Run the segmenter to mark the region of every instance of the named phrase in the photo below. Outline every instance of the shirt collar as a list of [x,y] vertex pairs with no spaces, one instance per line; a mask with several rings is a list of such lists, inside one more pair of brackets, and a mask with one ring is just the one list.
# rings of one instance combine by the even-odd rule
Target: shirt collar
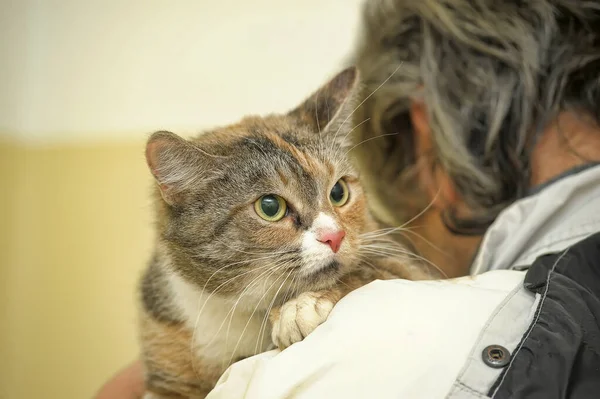
[[539,256],[545,253],[558,252],[594,233],[600,231],[600,164],[592,164],[572,170],[549,182],[533,189],[529,196],[515,202],[504,210],[486,232],[471,268],[471,275],[479,274],[489,270],[508,269],[525,269]]

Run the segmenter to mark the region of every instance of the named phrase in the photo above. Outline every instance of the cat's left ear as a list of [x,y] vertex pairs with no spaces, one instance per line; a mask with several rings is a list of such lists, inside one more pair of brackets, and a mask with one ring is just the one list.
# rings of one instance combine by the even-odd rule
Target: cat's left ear
[[298,120],[323,136],[335,141],[338,145],[345,146],[350,145],[351,139],[348,134],[353,126],[352,114],[358,105],[359,83],[359,72],[353,65],[339,73],[315,92],[299,106],[292,110],[288,115]]
[[164,201],[170,205],[181,204],[189,194],[200,187],[207,171],[211,166],[211,156],[190,141],[184,139],[173,133],[165,131],[159,131],[151,135],[146,146],[146,160],[149,168],[157,183]]

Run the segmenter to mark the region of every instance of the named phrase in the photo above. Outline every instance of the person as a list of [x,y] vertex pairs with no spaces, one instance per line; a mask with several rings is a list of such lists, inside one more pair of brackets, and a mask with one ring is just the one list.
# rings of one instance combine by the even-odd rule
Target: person
[[[208,399],[231,398],[443,398],[593,398],[600,392],[600,113],[600,0],[371,0],[363,8],[363,30],[350,61],[358,67],[364,83],[364,102],[356,111],[358,147],[356,156],[376,215],[384,224],[404,228],[386,230],[392,235],[409,237],[414,251],[443,270],[450,279],[437,281],[377,281],[351,293],[336,305],[327,321],[304,340],[283,351],[270,351],[233,364],[223,376]],[[141,383],[135,375],[128,392],[138,389]],[[135,397],[124,392],[111,398]]]

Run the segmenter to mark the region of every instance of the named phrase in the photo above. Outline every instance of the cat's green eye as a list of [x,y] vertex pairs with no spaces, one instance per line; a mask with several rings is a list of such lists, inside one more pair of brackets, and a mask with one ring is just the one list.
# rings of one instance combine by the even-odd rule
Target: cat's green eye
[[332,204],[337,207],[341,207],[341,206],[345,205],[349,198],[349,192],[347,184],[343,179],[339,179],[333,187],[330,192],[330,200]]
[[272,194],[261,196],[255,203],[255,210],[258,215],[263,219],[267,221],[274,222],[281,220],[286,214],[287,209],[287,205],[285,200],[279,196]]

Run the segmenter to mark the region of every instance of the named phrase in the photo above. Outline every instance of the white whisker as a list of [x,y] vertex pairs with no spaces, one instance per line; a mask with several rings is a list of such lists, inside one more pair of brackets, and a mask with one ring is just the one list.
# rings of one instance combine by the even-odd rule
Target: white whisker
[[[227,320],[227,316],[232,315],[229,317],[229,321],[227,329],[225,342],[227,346],[227,344],[232,321],[235,313],[236,308],[246,292],[250,291],[251,287],[253,287],[255,283],[260,283],[263,276],[265,281],[266,280],[278,271],[285,267],[287,265],[284,263],[276,263],[266,271],[262,273],[251,281],[238,296],[238,298],[232,307],[226,315],[223,324]],[[262,298],[258,301],[256,306],[258,307],[264,296],[264,293]]]
[[360,142],[349,149],[344,155],[345,156],[346,156],[353,150],[360,145],[378,138],[380,138],[388,136],[398,135],[399,134],[397,131],[396,133],[392,133],[384,134],[373,137],[371,137]]
[[[238,278],[253,272],[267,268],[267,273],[272,267],[276,267],[271,263],[270,263],[238,274],[222,283],[210,293],[201,306],[198,304],[199,309],[195,320],[194,327],[192,333],[192,338],[190,342],[190,350],[192,354],[194,350],[195,339],[200,318],[203,311],[205,307],[209,301],[221,288],[230,283],[234,280]],[[192,359],[192,367],[195,373],[198,373]],[[203,292],[205,292],[206,286],[208,279],[204,286]],[[232,265],[228,265],[216,271],[218,271]],[[242,261],[237,263],[243,263]],[[194,356],[191,358],[194,359]],[[212,275],[216,274],[216,272]],[[218,331],[220,331],[220,327]]]
[[377,255],[383,257],[398,258],[400,254],[410,260],[418,260],[432,267],[439,272],[445,277],[443,278],[448,278],[447,274],[437,265],[429,260],[413,252],[408,251],[405,249],[372,245],[366,245],[360,248],[364,253],[369,254]]
[[[437,199],[442,189],[438,189],[437,193],[427,206],[421,211],[406,222],[404,223],[400,226],[389,229],[390,230],[386,233],[381,235],[386,235],[391,233],[395,231],[399,231],[405,229],[405,227],[428,211],[433,205]],[[366,234],[372,234],[372,232],[368,233]],[[361,237],[363,236],[365,235],[361,235]]]
[[[280,278],[283,277],[283,274],[277,278],[265,292],[259,301],[251,315],[250,315],[246,324],[243,329],[237,342],[232,352],[232,356],[229,360],[228,364],[232,364],[231,363],[233,359],[233,355],[237,349],[245,332],[253,317],[265,296]],[[275,295],[277,295],[279,291],[285,282],[289,277],[293,271],[293,269],[288,272],[286,277],[280,285],[279,289]]]
[[400,68],[404,64],[401,62],[395,70],[376,88],[357,105],[354,109],[344,120],[340,125],[333,138],[333,142],[334,144],[338,134],[345,124],[360,107],[371,97],[382,87],[387,83]]

